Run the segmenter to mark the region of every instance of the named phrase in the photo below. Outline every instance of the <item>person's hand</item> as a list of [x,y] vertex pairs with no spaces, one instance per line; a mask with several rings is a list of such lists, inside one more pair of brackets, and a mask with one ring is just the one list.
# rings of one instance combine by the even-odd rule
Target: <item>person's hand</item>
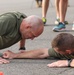
[[0,57],[0,64],[5,64],[9,63],[9,61]]
[[66,60],[61,60],[57,61],[47,65],[49,67],[67,67],[68,65],[68,61]]
[[13,52],[8,50],[9,51],[7,51],[3,53],[3,57],[6,58],[13,59],[14,57],[14,53]]

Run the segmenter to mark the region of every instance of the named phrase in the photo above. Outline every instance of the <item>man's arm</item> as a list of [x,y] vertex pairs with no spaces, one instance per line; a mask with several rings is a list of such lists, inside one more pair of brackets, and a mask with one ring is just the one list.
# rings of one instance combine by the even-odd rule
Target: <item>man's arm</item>
[[6,58],[12,59],[13,58],[45,58],[49,56],[48,51],[48,49],[46,48],[43,49],[31,50],[30,51],[26,50],[25,52],[21,53],[22,52],[18,53],[14,53],[10,51],[7,51],[3,53],[3,57]]
[[20,46],[19,50],[25,50],[26,49],[25,46],[25,41],[27,40],[23,39],[20,41]]
[[9,63],[9,61],[1,57],[0,58],[0,64],[5,64]]
[[0,54],[0,64],[5,64],[9,63],[9,61],[1,57],[4,55],[1,53]]
[[74,67],[74,59],[70,59],[72,60],[60,60],[47,65],[49,67]]

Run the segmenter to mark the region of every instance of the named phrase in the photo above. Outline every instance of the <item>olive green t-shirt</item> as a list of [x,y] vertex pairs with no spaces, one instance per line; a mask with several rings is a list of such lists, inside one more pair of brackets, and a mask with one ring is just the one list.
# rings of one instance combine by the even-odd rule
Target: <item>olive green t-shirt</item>
[[19,28],[20,28],[20,25],[24,17],[25,19],[27,16],[19,12],[10,12],[8,13],[7,13],[0,15],[0,49],[3,49],[8,47],[16,43],[22,39]]
[[74,59],[74,55],[69,54],[71,55],[65,55],[58,53],[52,48],[51,47],[48,51],[49,57],[51,57],[63,59]]

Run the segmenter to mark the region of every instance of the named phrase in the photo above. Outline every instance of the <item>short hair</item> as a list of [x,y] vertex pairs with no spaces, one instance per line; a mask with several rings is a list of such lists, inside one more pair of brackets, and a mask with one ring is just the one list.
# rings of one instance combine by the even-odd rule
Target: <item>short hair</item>
[[51,43],[53,49],[54,48],[58,48],[59,51],[72,50],[74,50],[74,36],[72,34],[68,33],[61,33],[59,34],[53,39]]

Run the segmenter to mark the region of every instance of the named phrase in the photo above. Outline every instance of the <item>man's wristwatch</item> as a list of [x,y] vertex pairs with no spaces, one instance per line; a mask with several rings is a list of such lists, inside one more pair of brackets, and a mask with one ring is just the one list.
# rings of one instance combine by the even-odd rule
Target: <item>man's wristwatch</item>
[[72,67],[70,66],[73,59],[68,59],[68,67]]
[[20,47],[19,50],[26,50],[26,48],[24,47]]

